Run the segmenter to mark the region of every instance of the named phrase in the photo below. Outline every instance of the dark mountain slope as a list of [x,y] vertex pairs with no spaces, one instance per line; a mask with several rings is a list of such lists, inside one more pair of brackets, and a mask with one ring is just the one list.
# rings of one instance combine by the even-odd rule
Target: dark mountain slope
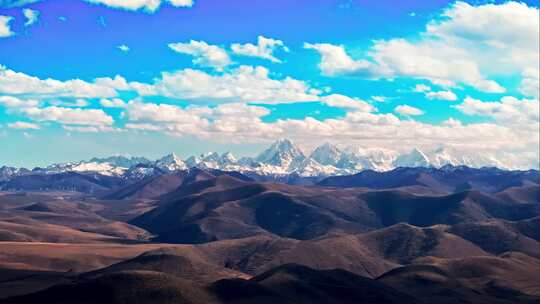
[[397,224],[386,228],[377,230],[356,236],[357,239],[371,250],[374,256],[379,256],[385,259],[401,264],[407,264],[420,257],[433,256],[443,258],[453,258],[471,256],[477,256],[490,255],[473,244],[445,231],[446,226],[436,226],[425,228],[421,228],[406,224]]
[[367,170],[354,175],[328,177],[317,184],[321,186],[344,187],[366,187],[374,189],[386,189],[417,185],[424,186],[441,191],[454,192],[469,190],[476,190],[491,193],[499,192],[511,187],[525,186],[529,185],[540,184],[540,172],[535,170],[523,171],[506,171],[494,168],[485,168],[477,169],[465,167],[455,167],[447,166],[440,169],[432,168],[399,168],[386,172],[379,172]]
[[396,291],[386,285],[370,279],[359,276],[343,270],[314,270],[304,266],[293,264],[285,264],[264,273],[251,279],[250,282],[255,282],[264,287],[287,298],[294,299],[294,303],[374,303],[419,303],[413,297]]
[[159,272],[200,283],[210,283],[220,279],[242,277],[246,277],[246,275],[240,272],[213,264],[208,263],[204,259],[193,254],[187,254],[181,255],[173,250],[161,249],[147,252],[136,257],[84,275],[89,278],[96,277],[101,275],[120,271],[141,270]]
[[128,185],[119,189],[116,189],[110,193],[108,193],[101,198],[105,199],[113,200],[130,199],[153,199],[170,192],[179,187],[184,181],[183,177],[179,175],[163,174],[162,175],[152,176]]
[[517,253],[510,253],[499,257],[471,257],[460,259],[445,259],[427,258],[420,260],[415,264],[397,268],[381,276],[377,280],[404,292],[414,295],[429,303],[539,303],[540,280],[537,275],[540,268],[539,260]]
[[90,304],[101,303],[105,304],[128,303],[146,304],[152,303],[169,304],[178,303],[195,304],[218,303],[212,295],[207,292],[205,288],[195,283],[159,272],[145,271],[127,271],[108,274],[89,280],[76,281],[71,284],[55,286],[33,294],[7,299],[2,303],[44,303],[67,304]]
[[115,177],[96,174],[85,174],[73,172],[67,172],[63,173],[42,175],[40,174],[24,175],[14,177],[7,182],[1,185],[0,190],[9,191],[52,191],[56,190],[61,191],[74,191],[93,194],[99,194],[103,192],[123,185],[125,181],[119,177]]
[[492,221],[461,223],[457,224],[448,229],[448,232],[455,234],[475,244],[484,250],[493,254],[500,254],[509,251],[517,251],[525,253],[531,256],[540,258],[540,242],[524,235],[518,230],[512,227],[512,223],[496,220],[490,220]]
[[520,220],[530,218],[540,214],[540,203],[535,201],[525,202],[518,204],[506,201],[495,196],[475,191],[466,191],[444,196],[421,196],[398,190],[386,190],[382,191],[371,191],[359,195],[377,215],[382,225],[386,226],[401,222],[405,222],[418,226],[429,226],[437,224],[452,224],[471,221],[483,221],[493,218],[499,218],[509,220]]
[[418,194],[418,189],[409,187],[380,191],[361,188],[342,189],[338,188],[312,187],[243,181],[226,174],[214,178],[200,170],[196,175],[204,177],[189,183],[185,182],[175,190],[163,196],[157,204],[156,208],[132,220],[131,223],[141,227],[157,235],[157,241],[180,243],[202,243],[215,240],[247,237],[257,235],[274,235],[302,240],[306,240],[343,234],[360,233],[404,222],[417,226],[426,227],[438,224],[447,224],[452,225],[457,223],[486,221],[494,218],[515,221],[527,219],[540,215],[540,205],[530,193],[532,187],[513,188],[512,192],[514,196],[519,195],[520,189],[526,192],[518,203],[505,200],[499,196],[470,190],[447,195]]
[[31,202],[26,205],[13,204],[0,198],[0,202],[5,208],[0,209],[0,241],[30,241],[53,242],[89,242],[93,243],[103,241],[145,240],[150,236],[147,232],[138,227],[123,222],[106,219],[95,212],[96,206],[88,204],[74,197],[69,199],[50,197],[46,200],[37,199],[38,202]]

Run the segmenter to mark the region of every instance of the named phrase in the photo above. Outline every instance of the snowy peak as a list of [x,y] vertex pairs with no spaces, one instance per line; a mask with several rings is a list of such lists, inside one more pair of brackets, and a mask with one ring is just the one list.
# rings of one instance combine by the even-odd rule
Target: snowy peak
[[344,173],[342,170],[331,165],[325,165],[321,164],[309,156],[295,166],[294,172],[301,176],[321,176],[338,175]]
[[117,156],[112,156],[104,158],[93,158],[88,162],[95,163],[108,163],[114,166],[126,168],[129,168],[135,166],[139,164],[149,164],[152,162],[151,161],[143,157],[133,157],[129,156],[115,155]]
[[455,154],[449,149],[443,146],[441,146],[433,151],[429,156],[430,162],[431,165],[435,167],[442,167],[446,165],[457,166],[464,163],[458,159],[452,155]]
[[142,164],[142,163],[134,166],[130,168],[124,173],[123,177],[127,179],[141,179],[150,176],[157,175],[163,173],[163,171],[157,167],[151,164]]
[[202,159],[200,157],[196,156],[192,156],[187,159],[186,159],[185,163],[188,168],[195,167],[200,163]]
[[429,159],[424,152],[416,148],[415,147],[412,151],[407,154],[403,154],[398,157],[395,162],[395,167],[432,167]]
[[316,148],[311,154],[310,157],[322,165],[336,166],[342,157],[342,151],[335,146],[329,143],[326,143]]
[[119,167],[112,164],[106,162],[102,163],[94,162],[88,162],[82,161],[80,162],[75,162],[55,164],[51,165],[44,169],[40,169],[36,172],[43,174],[50,174],[66,172],[87,172],[98,173],[102,175],[111,176],[120,176],[128,169],[123,167]]
[[208,153],[201,155],[201,158],[203,162],[214,162],[216,163],[220,161],[220,157],[218,153],[216,152],[210,152],[212,153]]
[[173,153],[171,153],[156,161],[155,164],[156,167],[167,172],[172,172],[180,170],[184,170],[188,168],[185,163],[184,161],[179,158]]
[[425,151],[415,148],[409,152],[401,154],[389,149],[379,148],[348,147],[342,150],[331,144],[327,143],[317,147],[308,157],[291,141],[287,139],[282,139],[275,142],[255,158],[249,157],[236,158],[231,152],[220,154],[213,152],[190,157],[184,161],[173,153],[155,161],[149,161],[145,158],[138,157],[115,156],[104,158],[94,158],[89,161],[73,162],[54,164],[44,168],[36,168],[31,171],[27,170],[8,167],[0,167],[0,182],[8,180],[18,175],[33,174],[51,174],[67,172],[95,173],[103,175],[115,176],[129,179],[179,171],[194,168],[233,171],[263,175],[283,175],[294,174],[302,176],[321,176],[354,174],[364,170],[389,171],[397,167],[432,167],[436,168],[465,166],[473,168],[490,167],[496,167],[502,169],[523,169],[507,165],[496,156],[458,150],[450,146],[441,146],[432,150]]
[[255,160],[261,163],[269,165],[276,166],[283,168],[290,168],[296,164],[300,163],[306,158],[302,151],[297,147],[291,141],[287,139],[282,139],[275,142],[267,149],[260,154]]
[[225,152],[227,153],[222,154],[220,160],[221,164],[233,164],[237,163],[237,160],[235,156],[230,152]]
[[26,174],[30,172],[28,169],[22,168],[18,168],[5,166],[1,166],[3,167],[0,167],[0,182],[9,180],[12,177],[21,175]]

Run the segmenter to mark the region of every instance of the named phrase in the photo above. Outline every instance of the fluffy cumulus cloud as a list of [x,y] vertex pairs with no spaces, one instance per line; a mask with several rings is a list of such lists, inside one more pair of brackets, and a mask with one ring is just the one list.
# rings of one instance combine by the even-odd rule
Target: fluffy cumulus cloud
[[27,122],[19,121],[15,121],[17,122],[10,123],[9,122],[8,127],[12,129],[23,130],[36,130],[40,129],[40,126],[38,124]]
[[303,48],[316,50],[321,56],[321,60],[319,67],[324,75],[328,76],[351,75],[357,74],[363,71],[367,71],[374,66],[366,60],[353,60],[346,52],[343,46],[324,43],[315,44],[305,43]]
[[91,109],[69,108],[52,106],[50,107],[41,108],[35,107],[22,109],[21,113],[30,119],[41,122],[44,121],[56,122],[65,125],[75,125],[99,127],[104,127],[111,126],[114,122],[113,118],[100,109]]
[[39,11],[30,9],[23,9],[22,12],[26,19],[25,26],[30,26],[36,23],[38,20],[40,14]]
[[1,105],[7,108],[19,108],[34,107],[38,105],[39,105],[39,101],[34,99],[23,99],[11,96],[0,96],[0,105]]
[[540,92],[540,68],[526,68],[523,73],[523,77],[519,88],[521,93],[526,96],[539,98]]
[[271,39],[273,38],[267,38],[263,36],[258,36],[258,40],[256,45],[251,43],[243,44],[232,44],[231,49],[235,55],[239,55],[253,57],[257,57],[269,60],[276,63],[281,63],[282,61],[274,56],[274,50],[281,49],[288,52],[289,50],[284,44],[281,40]]
[[190,7],[194,5],[193,0],[128,0],[130,1],[122,0],[85,0],[86,2],[105,5],[109,7],[133,11],[138,10],[143,10],[149,12],[154,12],[164,3],[168,3],[175,7]]
[[362,100],[349,97],[344,95],[338,94],[332,94],[325,96],[321,97],[320,101],[330,106],[335,107],[355,110],[365,112],[369,112],[374,111],[374,107],[368,103]]
[[190,111],[174,105],[164,104],[145,103],[138,101],[130,101],[126,108],[126,112],[130,120],[140,122],[174,122],[193,123],[196,119],[198,122],[199,116],[190,114]]
[[470,115],[483,116],[491,118],[498,123],[513,126],[520,128],[528,128],[534,130],[538,130],[540,121],[540,114],[539,101],[532,99],[523,99],[521,100],[511,96],[507,96],[498,101],[483,101],[469,97],[466,97],[463,103],[454,106],[459,110],[465,114]]
[[273,125],[262,122],[261,117],[269,114],[269,110],[263,107],[248,105],[244,103],[232,103],[219,105],[211,108],[206,106],[183,108],[175,105],[163,104],[142,103],[137,101],[131,101],[126,108],[127,118],[131,121],[125,125],[127,129],[142,131],[160,131],[175,136],[193,135],[200,138],[229,140],[233,142],[240,142],[244,140],[253,140],[258,137],[265,136],[276,136],[278,130]]
[[26,96],[39,98],[50,97],[64,97],[87,98],[112,97],[117,95],[116,89],[104,83],[113,83],[115,79],[103,78],[99,81],[103,84],[92,83],[78,79],[63,81],[56,80],[50,78],[46,79],[42,79],[19,72],[16,72],[0,65],[0,94],[20,96]]
[[423,84],[417,84],[413,90],[415,92],[426,92],[431,91],[431,87]]
[[218,74],[210,74],[200,70],[186,69],[174,72],[165,72],[152,84],[138,83],[134,82],[129,84],[141,95],[158,95],[171,98],[207,101],[211,100],[220,102],[224,101],[228,102],[237,101],[271,103],[279,103],[305,101],[315,101],[319,99],[320,91],[313,89],[305,82],[288,77],[281,79],[273,79],[270,75],[269,70],[263,67],[241,66],[229,72]]
[[70,99],[55,99],[49,100],[48,99],[47,104],[52,105],[66,107],[86,107],[90,105],[90,102],[84,99],[79,99],[74,100]]
[[118,98],[113,98],[115,99],[101,99],[100,101],[100,105],[106,108],[123,108],[127,105],[126,104],[123,100]]
[[439,85],[452,86],[461,83],[486,92],[501,93],[506,90],[495,81],[488,78],[489,75],[510,75],[522,73],[525,69],[539,66],[539,12],[537,8],[530,7],[523,3],[511,2],[473,6],[464,2],[455,2],[440,17],[428,23],[425,32],[421,33],[419,39],[412,41],[400,38],[376,41],[363,59],[352,59],[342,46],[326,44],[306,44],[306,47],[317,50],[321,56],[320,66],[322,73],[329,76],[354,75],[375,78],[411,77],[428,80]]
[[418,108],[407,105],[400,105],[396,107],[395,106],[394,112],[403,116],[418,116],[424,114],[424,112]]
[[414,92],[423,93],[427,99],[433,100],[434,99],[441,100],[454,101],[458,99],[457,95],[453,92],[450,90],[432,91],[432,87],[422,84],[418,84],[411,90]]
[[0,38],[10,37],[10,36],[14,35],[14,33],[11,29],[10,24],[12,20],[13,22],[13,17],[10,16],[0,15]]
[[208,120],[203,117],[195,110],[184,109],[174,105],[162,104],[144,103],[137,101],[132,101],[127,104],[126,111],[130,123],[126,124],[126,128],[135,130],[156,131],[160,131],[175,135],[185,135],[194,134],[201,136],[201,130],[207,127],[209,123]]
[[197,65],[207,67],[211,67],[221,71],[226,67],[232,63],[226,51],[220,47],[215,45],[210,45],[203,41],[198,41],[192,40],[187,43],[172,43],[168,44],[169,48],[176,52],[189,55],[194,56],[193,63]]
[[127,81],[124,77],[117,75],[112,78],[110,77],[102,77],[94,79],[93,83],[97,86],[111,89],[116,90],[130,90],[131,88]]
[[429,99],[435,99],[442,100],[453,101],[457,100],[457,98],[456,94],[449,90],[445,90],[447,91],[438,91],[428,92],[426,93],[426,97]]

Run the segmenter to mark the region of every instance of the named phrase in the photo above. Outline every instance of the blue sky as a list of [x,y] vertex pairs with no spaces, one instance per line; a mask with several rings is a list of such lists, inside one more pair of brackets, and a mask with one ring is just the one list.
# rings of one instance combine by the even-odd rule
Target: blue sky
[[289,137],[309,147],[328,141],[344,146],[378,147],[399,150],[420,146],[427,149],[446,144],[467,151],[478,150],[535,163],[538,156],[538,1],[515,2],[499,1],[359,1],[351,0],[291,1],[143,0],[137,1],[79,0],[3,1],[0,5],[0,165],[33,166],[114,154],[141,155],[154,158],[172,151],[184,156],[211,150],[232,151],[241,155],[253,155],[274,138]]

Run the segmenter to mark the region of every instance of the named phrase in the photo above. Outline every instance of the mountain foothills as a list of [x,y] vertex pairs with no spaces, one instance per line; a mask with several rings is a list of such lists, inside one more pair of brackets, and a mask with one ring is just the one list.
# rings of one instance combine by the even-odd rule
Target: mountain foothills
[[432,151],[424,152],[415,148],[408,153],[402,154],[386,149],[373,149],[349,148],[342,150],[328,143],[317,147],[308,155],[286,138],[275,142],[258,156],[237,158],[229,152],[220,155],[216,152],[203,154],[199,156],[192,156],[184,160],[171,153],[156,161],[151,161],[143,157],[114,156],[105,158],[93,158],[87,161],[54,164],[44,168],[37,167],[32,170],[4,166],[0,168],[0,181],[6,181],[18,176],[33,175],[46,175],[70,172],[85,173],[96,173],[106,176],[130,178],[138,178],[163,173],[168,173],[191,168],[212,169],[241,172],[247,175],[265,176],[269,179],[283,180],[286,176],[295,176],[315,179],[332,175],[348,175],[367,170],[371,170],[380,172],[389,171],[399,167],[416,167],[439,168],[446,166],[465,166],[473,168],[492,167],[503,169],[516,169],[500,160],[478,154],[464,155],[450,148],[442,147]]
[[288,140],[279,140],[257,157],[236,159],[233,155],[212,153],[183,160],[172,154],[156,161],[141,158],[113,157],[76,163],[58,164],[31,170],[2,167],[0,188],[0,303],[374,303],[540,303],[540,171],[512,171],[472,162],[474,158],[456,158],[443,148],[428,154],[416,149],[405,156],[386,151],[343,151],[329,144],[318,147],[308,157]]

